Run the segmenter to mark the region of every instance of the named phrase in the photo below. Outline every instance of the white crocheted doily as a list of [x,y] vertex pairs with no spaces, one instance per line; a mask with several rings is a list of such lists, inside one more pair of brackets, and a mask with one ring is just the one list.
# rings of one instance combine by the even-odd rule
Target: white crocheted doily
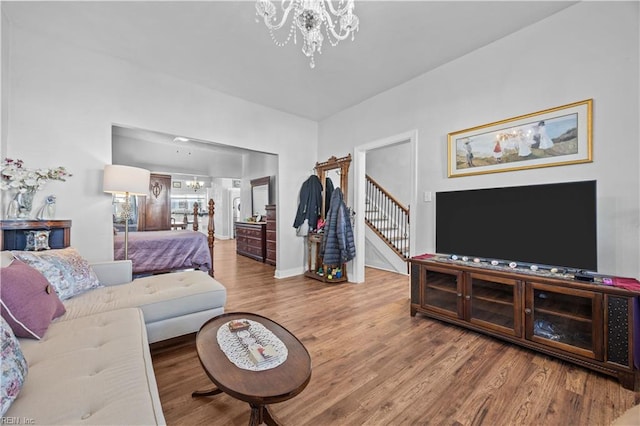
[[[254,371],[261,371],[277,367],[287,359],[288,351],[284,343],[271,332],[261,324],[251,320],[242,319],[233,321],[247,321],[250,325],[248,330],[244,332],[231,332],[229,328],[229,321],[220,326],[217,332],[217,340],[220,347],[230,361],[239,368]],[[277,355],[270,359],[259,364],[255,364],[249,355],[249,344],[257,343],[265,347],[270,344],[273,347]]]

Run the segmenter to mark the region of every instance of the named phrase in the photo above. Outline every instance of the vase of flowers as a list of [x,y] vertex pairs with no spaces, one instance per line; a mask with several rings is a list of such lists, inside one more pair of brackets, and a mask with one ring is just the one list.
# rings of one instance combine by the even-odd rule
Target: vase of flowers
[[67,177],[73,176],[63,167],[59,167],[47,169],[31,169],[24,167],[23,161],[6,158],[2,162],[0,186],[1,191],[12,191],[15,193],[7,211],[7,218],[12,219],[28,219],[31,213],[33,206],[33,199],[38,190],[42,189],[47,182],[52,180],[65,181]]
[[15,203],[15,207],[17,210],[16,218],[22,219],[25,218],[29,218],[33,205],[33,201],[36,191],[34,190],[28,190],[25,192],[17,192],[14,198]]

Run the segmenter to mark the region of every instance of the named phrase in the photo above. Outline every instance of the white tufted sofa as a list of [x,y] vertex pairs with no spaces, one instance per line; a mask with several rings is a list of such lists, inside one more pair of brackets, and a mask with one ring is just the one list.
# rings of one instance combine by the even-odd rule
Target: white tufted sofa
[[[116,261],[91,265],[104,287],[92,290],[64,301],[67,312],[52,323],[41,340],[19,338],[20,346],[29,366],[28,374],[20,393],[3,418],[22,424],[39,424],[134,425],[165,424],[152,365],[148,344],[197,331],[206,320],[223,312],[227,294],[224,286],[202,271],[188,271],[151,276],[132,280],[131,261]],[[12,258],[10,252],[2,252],[2,266],[8,265]]]

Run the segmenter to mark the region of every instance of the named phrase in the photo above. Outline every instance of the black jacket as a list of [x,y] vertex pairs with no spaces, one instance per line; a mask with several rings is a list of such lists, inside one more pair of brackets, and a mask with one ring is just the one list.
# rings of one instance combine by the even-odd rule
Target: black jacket
[[330,204],[331,199],[334,189],[333,181],[330,178],[326,177],[325,180],[325,219],[328,212]]
[[303,184],[300,190],[299,203],[295,219],[293,225],[294,228],[298,228],[303,223],[305,219],[308,219],[309,229],[316,229],[318,219],[321,215],[322,203],[322,185],[319,178],[315,175],[311,175]]

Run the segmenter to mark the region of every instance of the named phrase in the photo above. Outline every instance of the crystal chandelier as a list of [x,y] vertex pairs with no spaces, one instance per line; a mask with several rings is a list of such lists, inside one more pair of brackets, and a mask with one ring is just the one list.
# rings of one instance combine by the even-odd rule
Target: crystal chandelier
[[[276,8],[271,0],[256,0],[256,15],[263,18],[274,42],[278,46],[285,46],[291,38],[297,43],[296,34],[296,27],[300,30],[303,40],[302,52],[310,59],[310,67],[315,68],[314,55],[316,51],[320,54],[324,37],[321,32],[322,26],[331,45],[335,47],[340,41],[345,40],[350,34],[353,41],[355,33],[359,28],[359,18],[353,13],[354,5],[354,0],[340,0],[336,8],[333,4],[333,0],[281,0],[282,18],[278,23],[276,16]],[[283,27],[290,13],[294,13],[288,35],[284,41],[278,41],[273,32]],[[339,28],[335,27],[339,21]],[[255,22],[259,22],[257,17]]]
[[193,189],[196,192],[204,186],[204,182],[200,181],[197,181],[196,177],[194,177],[193,181],[187,181],[186,184],[187,188]]

